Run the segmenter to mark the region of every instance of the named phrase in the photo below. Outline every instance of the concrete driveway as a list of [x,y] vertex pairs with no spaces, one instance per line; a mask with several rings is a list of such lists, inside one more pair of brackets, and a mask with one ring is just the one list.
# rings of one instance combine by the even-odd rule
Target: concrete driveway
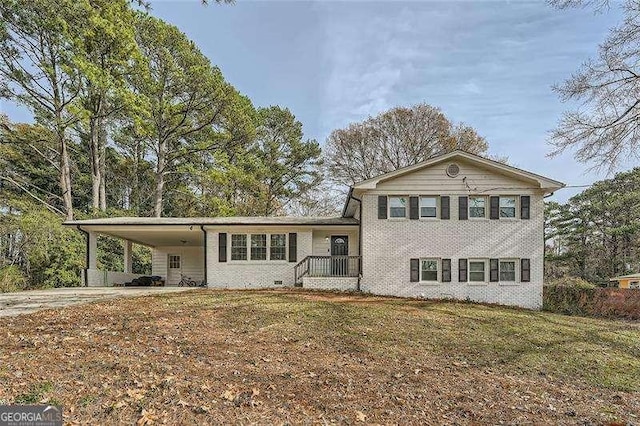
[[0,293],[0,317],[22,315],[46,309],[56,308],[122,297],[133,297],[147,295],[181,292],[195,289],[193,288],[183,287],[78,287],[76,288],[59,288],[43,290],[37,290],[9,293]]

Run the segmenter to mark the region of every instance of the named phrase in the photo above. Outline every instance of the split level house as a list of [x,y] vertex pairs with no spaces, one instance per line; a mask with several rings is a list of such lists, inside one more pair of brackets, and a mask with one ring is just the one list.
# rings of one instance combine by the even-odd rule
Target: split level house
[[[340,217],[252,217],[162,218],[123,217],[65,222],[87,234],[87,267],[83,272],[83,283],[88,286],[107,286],[131,280],[139,275],[132,274],[132,243],[152,247],[152,275],[161,276],[167,285],[177,285],[183,276],[206,283],[210,288],[264,288],[299,285],[305,288],[350,290],[382,295],[431,298],[448,298],[519,306],[536,309],[542,305],[544,233],[543,197],[563,187],[562,183],[539,175],[462,151],[456,151],[355,184],[350,189]],[[124,271],[102,271],[97,268],[96,249],[99,234],[124,240]]]

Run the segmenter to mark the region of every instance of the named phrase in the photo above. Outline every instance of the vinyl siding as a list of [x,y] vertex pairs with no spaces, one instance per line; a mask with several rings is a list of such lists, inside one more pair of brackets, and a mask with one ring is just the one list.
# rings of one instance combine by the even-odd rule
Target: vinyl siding
[[172,254],[181,255],[181,263],[182,274],[196,281],[202,281],[204,278],[204,252],[203,247],[181,246],[165,246],[154,248],[152,252],[152,275],[157,275],[163,277],[166,281],[167,273],[168,254]]
[[358,230],[351,230],[347,231],[338,229],[334,229],[330,230],[313,230],[312,254],[316,256],[330,256],[331,254],[330,250],[331,246],[331,236],[337,236],[344,235],[348,236],[349,242],[349,256],[357,256],[359,248],[358,234]]
[[[534,183],[514,178],[479,166],[466,161],[458,159],[434,165],[378,184],[376,189],[366,193],[369,194],[381,194],[390,193],[407,194],[442,195],[478,193],[485,191],[491,191],[497,188],[509,188],[501,192],[506,194],[515,193],[528,195],[536,192]],[[459,165],[460,171],[457,177],[451,178],[446,173],[446,168],[451,162]]]

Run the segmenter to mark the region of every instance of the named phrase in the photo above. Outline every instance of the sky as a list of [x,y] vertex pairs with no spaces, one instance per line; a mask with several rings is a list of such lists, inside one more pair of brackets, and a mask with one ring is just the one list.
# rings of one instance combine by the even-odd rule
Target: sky
[[[608,13],[597,14],[589,9],[560,11],[552,8],[542,1],[462,1],[458,2],[410,1],[236,1],[235,5],[201,5],[199,0],[152,0],[152,14],[179,27],[223,73],[226,79],[259,106],[279,105],[290,109],[303,124],[305,135],[323,144],[330,132],[394,107],[426,103],[440,108],[451,121],[471,125],[488,141],[490,154],[508,158],[510,164],[559,180],[571,186],[589,184],[608,176],[589,170],[591,166],[575,162],[571,152],[549,159],[548,134],[569,105],[563,104],[552,90],[552,85],[563,82],[587,59],[596,55],[598,45],[621,19],[621,11],[615,6]],[[5,101],[0,110],[16,121],[29,119],[27,112]],[[557,192],[553,198],[561,202],[585,188],[568,188]],[[633,167],[632,163],[622,165],[620,171]]]

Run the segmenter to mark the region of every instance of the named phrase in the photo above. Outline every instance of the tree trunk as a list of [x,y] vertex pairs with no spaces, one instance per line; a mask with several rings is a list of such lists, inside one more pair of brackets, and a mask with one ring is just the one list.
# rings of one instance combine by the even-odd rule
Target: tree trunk
[[66,220],[73,220],[74,215],[73,208],[72,189],[70,167],[67,143],[64,133],[59,131],[58,134],[60,149],[60,184],[64,207],[66,214]]
[[93,211],[98,211],[100,207],[100,184],[101,180],[100,155],[101,151],[100,148],[98,119],[95,116],[90,118],[89,123],[89,141],[91,168],[92,196],[92,207]]
[[154,215],[156,217],[162,217],[163,201],[163,196],[165,180],[164,179],[167,146],[167,142],[163,140],[159,140],[158,147],[156,172],[155,181],[155,192]]
[[106,137],[106,125],[104,119],[101,118],[99,121],[98,130],[98,137],[100,150],[99,167],[99,206],[100,210],[104,212],[107,208],[106,193]]

